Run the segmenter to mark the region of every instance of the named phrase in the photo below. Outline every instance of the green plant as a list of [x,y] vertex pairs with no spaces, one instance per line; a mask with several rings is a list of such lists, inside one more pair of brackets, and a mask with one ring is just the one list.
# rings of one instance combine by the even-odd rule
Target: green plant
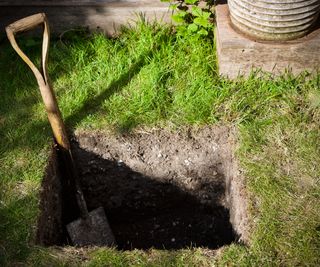
[[206,0],[202,1],[196,0],[160,0],[163,2],[170,2],[170,7],[173,11],[172,20],[177,23],[177,31],[178,35],[198,37],[203,36],[210,36],[212,32],[213,26],[213,21],[214,15],[212,9],[214,4],[214,0]]

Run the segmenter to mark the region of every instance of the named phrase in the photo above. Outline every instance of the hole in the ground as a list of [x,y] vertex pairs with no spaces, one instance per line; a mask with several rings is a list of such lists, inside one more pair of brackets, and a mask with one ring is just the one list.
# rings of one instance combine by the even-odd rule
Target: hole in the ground
[[[73,142],[73,151],[81,178],[81,183],[89,211],[103,205],[119,249],[146,249],[150,248],[167,249],[177,249],[191,247],[205,247],[213,249],[235,241],[235,235],[229,217],[228,204],[226,198],[226,170],[231,167],[225,162],[233,157],[228,145],[229,131],[225,130],[210,132],[208,129],[196,134],[172,134],[161,131],[118,137],[107,136],[97,133],[82,133],[77,135],[77,142]],[[67,178],[64,174],[63,164],[59,161],[59,154],[54,150],[47,167],[41,194],[41,210],[38,222],[37,243],[43,245],[62,245],[71,244],[64,226],[79,217],[78,210],[71,192],[67,190]]]

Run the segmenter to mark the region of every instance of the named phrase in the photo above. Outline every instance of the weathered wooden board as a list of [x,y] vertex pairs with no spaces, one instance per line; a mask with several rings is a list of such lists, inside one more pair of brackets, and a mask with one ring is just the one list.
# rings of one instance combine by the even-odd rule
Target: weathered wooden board
[[5,26],[16,20],[35,13],[42,12],[46,13],[50,23],[53,33],[59,33],[78,26],[87,27],[91,29],[99,29],[108,34],[115,34],[121,25],[132,24],[137,20],[138,14],[142,14],[150,21],[155,20],[167,23],[171,21],[167,3],[163,3],[158,0],[77,0],[70,0],[66,1],[58,0],[54,1],[50,0],[35,0],[29,1],[15,0],[11,1],[0,0],[0,30],[3,34]]
[[320,29],[317,29],[305,37],[293,41],[289,41],[281,43],[259,42],[248,38],[234,30],[230,23],[228,5],[218,5],[216,8],[216,15],[217,25],[215,34],[216,38],[217,52],[219,67],[219,73],[230,78],[235,78],[239,75],[243,75],[247,76],[253,69],[260,69],[278,75],[282,73],[287,69],[291,69],[294,74],[298,74],[306,70],[312,72],[320,68]]

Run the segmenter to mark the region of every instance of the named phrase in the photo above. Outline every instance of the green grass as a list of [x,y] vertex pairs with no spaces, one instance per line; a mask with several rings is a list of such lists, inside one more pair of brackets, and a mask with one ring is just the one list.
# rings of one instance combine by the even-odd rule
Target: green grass
[[[35,79],[30,71],[14,52],[7,42],[1,44],[0,59],[0,265],[24,263],[30,266],[67,266],[84,264],[90,266],[209,266],[216,261],[221,265],[248,266],[275,265],[298,266],[319,266],[320,235],[320,73],[312,77],[306,73],[296,77],[288,73],[277,79],[262,73],[252,74],[249,78],[232,81],[218,76],[214,43],[210,40],[192,40],[176,38],[170,28],[140,23],[136,29],[126,29],[118,39],[108,39],[101,35],[88,35],[80,32],[68,33],[60,40],[54,40],[50,46],[49,72],[64,118],[69,129],[111,129],[115,132],[129,131],[139,127],[165,127],[177,130],[187,125],[198,127],[209,124],[221,124],[236,125],[239,129],[239,149],[237,153],[250,197],[250,213],[252,229],[250,246],[234,245],[227,247],[213,259],[205,250],[157,251],[144,251],[121,252],[108,249],[90,250],[85,252],[39,248],[32,244],[38,212],[39,189],[51,141],[51,134]],[[33,59],[39,61],[39,40],[23,39],[21,45]]]

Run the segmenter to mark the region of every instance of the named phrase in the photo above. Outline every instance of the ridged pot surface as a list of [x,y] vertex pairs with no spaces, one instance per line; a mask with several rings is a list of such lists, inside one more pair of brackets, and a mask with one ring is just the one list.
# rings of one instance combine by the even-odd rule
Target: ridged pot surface
[[318,17],[320,9],[320,0],[229,0],[228,2],[232,24],[241,31],[248,35],[261,40],[275,40],[280,41],[296,39],[305,35],[308,33],[316,21]]

